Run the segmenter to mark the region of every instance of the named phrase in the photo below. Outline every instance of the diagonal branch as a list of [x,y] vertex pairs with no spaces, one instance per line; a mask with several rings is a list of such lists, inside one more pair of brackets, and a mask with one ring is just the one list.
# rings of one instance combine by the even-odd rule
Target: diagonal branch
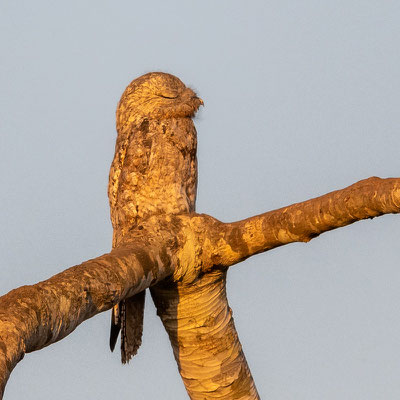
[[211,256],[212,257],[203,261],[206,269],[216,265],[227,267],[237,263],[253,255],[287,244],[295,242],[307,242],[325,232],[351,224],[357,221],[386,214],[400,212],[400,178],[392,178],[384,179],[372,177],[356,183],[344,189],[332,192],[316,198],[275,210],[240,221],[232,223],[223,223],[216,220],[208,224],[207,241]]
[[43,282],[15,289],[0,298],[0,400],[11,371],[26,353],[41,349],[65,337],[84,321],[103,311],[108,310],[122,299],[133,295],[172,274],[176,263],[176,250],[179,245],[175,239],[180,226],[168,223],[168,231],[164,222],[159,220],[155,229],[150,229],[151,224],[141,226],[129,236],[129,241],[111,252],[68,269]]

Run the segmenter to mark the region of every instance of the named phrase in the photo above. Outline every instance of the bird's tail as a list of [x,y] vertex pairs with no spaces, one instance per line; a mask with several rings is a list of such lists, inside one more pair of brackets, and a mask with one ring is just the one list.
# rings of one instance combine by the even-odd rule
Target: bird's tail
[[111,327],[110,336],[110,348],[112,352],[115,347],[120,330],[121,332],[121,361],[125,364],[135,355],[142,342],[143,324],[145,297],[145,290],[136,295],[122,301],[112,309]]

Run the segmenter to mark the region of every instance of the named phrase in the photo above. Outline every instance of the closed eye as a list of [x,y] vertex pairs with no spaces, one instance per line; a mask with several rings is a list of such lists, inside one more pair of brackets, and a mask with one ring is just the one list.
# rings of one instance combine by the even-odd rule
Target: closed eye
[[166,95],[158,94],[158,96],[166,99],[175,99],[179,96],[175,95],[176,96],[170,95]]

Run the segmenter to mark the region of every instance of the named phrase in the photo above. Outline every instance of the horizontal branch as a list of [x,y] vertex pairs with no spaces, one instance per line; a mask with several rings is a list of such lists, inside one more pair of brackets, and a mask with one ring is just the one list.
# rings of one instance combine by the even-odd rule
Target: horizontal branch
[[376,177],[372,177],[356,183],[344,189],[332,192],[316,198],[232,223],[224,223],[215,220],[208,223],[208,248],[212,258],[204,260],[205,270],[215,265],[219,265],[227,267],[239,262],[253,255],[287,244],[295,242],[307,242],[325,232],[348,225],[357,221],[386,214],[400,212],[400,178],[381,179]]

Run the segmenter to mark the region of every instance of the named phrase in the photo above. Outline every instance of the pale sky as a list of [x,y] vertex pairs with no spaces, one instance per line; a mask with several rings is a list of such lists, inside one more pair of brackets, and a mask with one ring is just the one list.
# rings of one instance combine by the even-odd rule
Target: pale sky
[[[75,264],[110,251],[112,233],[106,189],[116,134],[114,123],[116,103],[129,81],[146,72],[157,70],[173,73],[196,90],[206,104],[196,119],[199,144],[199,185],[197,210],[229,222],[314,197],[374,175],[382,177],[399,176],[400,122],[400,2],[363,0],[245,1],[82,1],[0,1],[0,121],[0,180],[1,188],[0,231],[1,272],[0,293],[42,280]],[[400,280],[398,246],[400,217],[390,215],[327,233],[307,244],[292,244],[255,257],[230,269],[228,293],[240,339],[262,399],[282,400],[368,400],[400,398]],[[6,389],[5,400],[36,399],[187,399],[168,340],[148,295],[142,348],[128,366],[121,366],[119,355],[108,350],[109,311],[84,323],[67,338],[40,351],[28,354],[13,372]]]

